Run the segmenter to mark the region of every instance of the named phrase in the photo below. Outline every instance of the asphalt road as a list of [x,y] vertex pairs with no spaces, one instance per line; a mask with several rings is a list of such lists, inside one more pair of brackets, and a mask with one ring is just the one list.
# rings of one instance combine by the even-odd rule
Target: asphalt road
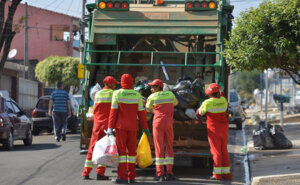
[[[79,155],[79,134],[67,134],[67,141],[57,143],[51,134],[45,134],[47,133],[34,137],[32,146],[24,146],[22,141],[15,141],[15,147],[13,151],[5,151],[0,147],[0,185],[80,185],[105,184],[113,184],[109,181],[102,181],[100,182],[95,180],[96,175],[94,169],[90,176],[92,180],[81,180],[81,172],[82,172],[85,159],[85,155]],[[228,148],[230,153],[233,177],[233,181],[210,181],[209,178],[212,172],[212,169],[204,168],[193,168],[191,158],[176,158],[175,161],[174,173],[178,179],[177,181],[159,182],[152,181],[155,174],[155,166],[145,169],[137,169],[137,184],[166,184],[175,185],[180,184],[184,185],[201,184],[245,184],[245,173],[243,160],[245,156],[241,154],[241,147],[243,147],[243,142],[242,131],[230,130],[229,135],[230,135]],[[116,168],[108,168],[106,174],[112,178],[117,177]]]

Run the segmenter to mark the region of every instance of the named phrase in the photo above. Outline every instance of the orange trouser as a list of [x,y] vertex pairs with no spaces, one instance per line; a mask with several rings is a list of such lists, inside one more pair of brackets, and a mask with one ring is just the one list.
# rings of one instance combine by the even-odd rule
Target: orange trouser
[[[137,135],[137,131],[128,131],[120,129],[116,129],[115,134],[116,138],[116,142],[118,149],[119,156],[118,177],[123,180],[134,180],[136,176],[135,169],[136,171],[136,149]],[[128,170],[128,175],[127,173]]]
[[[99,125],[94,123],[91,139],[90,141],[89,148],[86,159],[85,164],[84,171],[82,172],[82,176],[86,176],[89,175],[93,168],[92,159],[92,155],[95,144],[95,143],[106,135],[104,131],[106,129],[108,129],[103,125]],[[101,165],[98,165],[97,170],[96,168],[96,173],[102,176],[104,176],[105,172],[105,166]]]
[[[173,166],[174,162],[173,143],[174,138],[173,129],[173,124],[168,123],[156,122],[154,120],[153,127],[153,138],[155,147],[156,165],[156,176],[160,176],[165,174],[164,169],[164,165],[166,165],[167,174],[169,174],[173,175]],[[166,152],[164,149],[166,146]]]
[[222,176],[225,176],[226,179],[231,179],[230,167],[229,154],[228,156],[227,144],[228,136],[227,134],[221,135],[213,133],[208,133],[208,138],[210,145],[210,150],[213,157],[214,165],[213,174],[216,179],[222,179]]

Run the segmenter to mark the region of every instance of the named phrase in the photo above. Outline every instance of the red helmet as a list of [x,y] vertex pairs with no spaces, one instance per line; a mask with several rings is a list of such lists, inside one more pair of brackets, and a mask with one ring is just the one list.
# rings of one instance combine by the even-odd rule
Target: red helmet
[[205,94],[210,95],[214,93],[220,92],[219,91],[221,88],[221,86],[216,83],[211,83],[207,89],[206,88]]
[[110,76],[106,76],[103,81],[103,83],[107,85],[112,84],[119,84],[119,83],[114,77]]
[[155,85],[160,87],[163,88],[164,86],[163,82],[159,79],[156,79],[152,82],[147,84],[150,86],[154,86]]

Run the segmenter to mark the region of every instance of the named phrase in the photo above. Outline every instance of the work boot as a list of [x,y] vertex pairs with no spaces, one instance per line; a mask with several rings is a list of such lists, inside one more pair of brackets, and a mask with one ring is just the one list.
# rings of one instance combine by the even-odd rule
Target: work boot
[[97,174],[96,180],[109,180],[109,177],[107,176],[103,176],[99,174]]
[[131,179],[130,178],[129,183],[136,183],[135,179]]
[[153,179],[156,181],[160,181],[159,182],[165,181],[165,179],[164,175],[160,175],[162,176],[157,176]]
[[165,180],[168,181],[177,180],[177,178],[175,176],[171,174],[167,174],[165,177]]
[[115,179],[114,179],[111,181],[115,184],[128,184],[128,180],[125,180],[117,178]]
[[222,180],[222,178],[216,178],[214,175],[210,177],[210,180]]
[[62,141],[66,141],[66,134],[62,134]]
[[83,178],[81,179],[85,180],[89,180],[89,178],[90,180],[89,175],[86,175],[81,177]]

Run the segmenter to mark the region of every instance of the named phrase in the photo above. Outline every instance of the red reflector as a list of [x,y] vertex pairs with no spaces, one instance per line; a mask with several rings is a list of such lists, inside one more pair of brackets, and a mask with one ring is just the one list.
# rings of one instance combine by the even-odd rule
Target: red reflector
[[117,1],[114,3],[114,8],[119,9],[121,7],[121,3]]
[[112,2],[108,2],[107,4],[107,8],[110,9],[114,8],[113,7],[113,3]]
[[193,8],[193,6],[191,2],[187,2],[186,4],[186,8],[189,9]]
[[202,2],[201,7],[204,8],[208,8],[208,3],[206,2]]
[[127,2],[123,2],[122,4],[122,8],[125,9],[129,8],[128,7],[128,3]]

